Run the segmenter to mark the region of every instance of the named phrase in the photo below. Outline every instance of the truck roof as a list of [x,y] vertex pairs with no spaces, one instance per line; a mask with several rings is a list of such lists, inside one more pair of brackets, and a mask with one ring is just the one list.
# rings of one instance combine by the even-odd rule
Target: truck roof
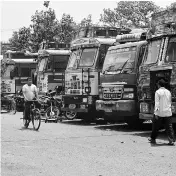
[[69,50],[39,50],[38,53],[38,55],[42,56],[43,54],[43,56],[54,55],[70,55],[71,51]]
[[169,36],[170,37],[175,36],[176,38],[176,34],[159,34],[156,36],[152,36],[152,37],[147,39],[147,41],[151,41],[154,40],[165,37]]
[[16,63],[38,63],[33,59],[10,59],[12,60]]
[[108,51],[109,50],[112,50],[120,48],[129,47],[135,46],[139,46],[143,44],[147,44],[147,41],[141,41],[137,42],[133,42],[129,43],[121,44],[114,46],[109,47]]
[[79,46],[84,45],[94,45],[95,43],[95,45],[99,44],[97,45],[102,44],[107,44],[111,45],[115,43],[116,41],[116,39],[114,38],[94,38],[90,37],[92,38],[80,38],[75,40],[71,42],[71,47]]

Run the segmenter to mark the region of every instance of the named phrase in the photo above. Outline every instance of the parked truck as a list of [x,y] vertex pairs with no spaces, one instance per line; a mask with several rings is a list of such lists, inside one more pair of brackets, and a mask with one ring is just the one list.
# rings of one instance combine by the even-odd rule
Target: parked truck
[[32,76],[33,72],[35,72],[36,67],[36,63],[35,59],[39,56],[38,55],[37,53],[30,53],[28,54],[22,51],[14,51],[8,50],[5,54],[5,58],[6,58],[12,62],[14,62],[14,68],[9,71],[10,76],[13,87],[14,86],[16,86],[12,89],[16,91],[14,93],[18,91],[21,91],[23,85],[27,83],[27,78]]
[[99,87],[99,100],[96,101],[96,110],[102,112],[103,112],[103,116],[104,120],[113,122],[122,121],[134,126],[142,122],[138,117],[139,111],[139,106],[137,98],[137,80],[139,71],[139,67],[141,63],[145,48],[147,43],[146,40],[146,32],[140,32],[142,33],[133,34],[117,35],[116,41],[123,44],[118,45],[110,47],[105,58],[104,65],[102,71],[102,75],[100,81],[101,83]]
[[66,112],[67,119],[72,119],[76,118],[83,119],[89,121],[96,119],[100,114],[96,111],[95,104],[96,100],[100,98],[99,97],[98,86],[100,82],[100,73],[102,69],[106,53],[109,47],[113,45],[116,40],[115,38],[117,34],[122,32],[121,29],[116,28],[104,27],[97,27],[93,26],[93,27],[82,29],[79,32],[76,39],[72,41],[71,46],[71,53],[67,67],[65,73],[65,94],[63,97],[63,105],[62,110]]
[[[157,84],[158,80],[163,79],[168,83],[166,88],[171,91],[172,97],[172,101],[173,123],[176,128],[176,19],[176,14],[174,10],[169,10],[171,11],[166,10],[158,13],[159,14],[154,14],[153,19],[153,23],[156,22],[157,24],[154,35],[148,38],[148,45],[146,49],[144,57],[140,68],[138,86],[138,91],[140,106],[140,113],[139,118],[146,120],[151,120],[153,116],[154,110],[154,102],[155,92],[157,89]],[[159,20],[162,22],[158,24]]]
[[37,66],[36,71],[34,77],[34,82],[36,82],[37,86],[39,89],[39,94],[44,94],[48,92],[48,91],[55,90],[59,93],[64,90],[64,72],[66,68],[70,54],[69,46],[68,46],[65,44],[54,42],[51,42],[47,43],[42,43],[41,46],[40,50],[38,52]]

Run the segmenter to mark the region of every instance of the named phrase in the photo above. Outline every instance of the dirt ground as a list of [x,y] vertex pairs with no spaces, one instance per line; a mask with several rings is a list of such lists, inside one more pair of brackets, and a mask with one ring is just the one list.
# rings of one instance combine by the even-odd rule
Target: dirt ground
[[73,121],[65,121],[57,123],[46,123],[42,122],[41,127],[38,132],[37,132],[32,129],[32,125],[27,129],[23,129],[21,119],[22,113],[19,112],[15,115],[1,114],[1,175],[4,176],[135,176],[176,176],[176,146],[168,146],[167,143],[168,142],[164,131],[161,131],[156,145],[151,145],[147,139],[149,137],[151,130],[151,124],[145,124],[138,130],[129,129],[126,124],[111,124],[107,125],[87,124],[77,120]]

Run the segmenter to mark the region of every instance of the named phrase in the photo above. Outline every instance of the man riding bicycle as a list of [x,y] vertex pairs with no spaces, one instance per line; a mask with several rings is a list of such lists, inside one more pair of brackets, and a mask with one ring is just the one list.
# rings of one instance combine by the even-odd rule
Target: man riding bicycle
[[24,118],[30,120],[29,113],[30,115],[30,109],[31,101],[35,99],[35,97],[38,101],[38,92],[37,88],[33,83],[32,85],[32,80],[29,76],[27,80],[28,81],[27,84],[25,84],[22,88],[22,90],[24,98],[25,103],[24,104],[25,108],[24,106]]

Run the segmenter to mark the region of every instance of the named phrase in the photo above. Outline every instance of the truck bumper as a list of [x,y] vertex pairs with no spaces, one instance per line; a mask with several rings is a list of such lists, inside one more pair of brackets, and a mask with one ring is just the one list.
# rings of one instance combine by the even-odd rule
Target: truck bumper
[[[151,103],[143,102],[141,103],[140,104],[140,109],[139,118],[142,119],[147,120],[151,120],[153,118],[154,110],[153,105]],[[173,122],[174,123],[176,123],[176,102],[173,102],[172,105]]]
[[109,101],[97,100],[96,103],[96,110],[99,111],[104,111],[106,115],[107,114],[116,115],[117,117],[120,116],[133,116],[137,114],[137,108],[136,108],[137,106],[135,100],[125,100]]
[[62,107],[61,110],[64,111],[69,111],[78,112],[87,113],[89,111],[88,108],[83,109],[79,108],[71,109],[67,107],[66,108]]
[[75,112],[86,113],[93,110],[92,109],[96,110],[95,109],[95,102],[97,98],[97,96],[93,96],[89,95],[91,96],[83,95],[63,95],[62,97],[63,103],[63,107],[60,109],[63,111],[71,111]]

